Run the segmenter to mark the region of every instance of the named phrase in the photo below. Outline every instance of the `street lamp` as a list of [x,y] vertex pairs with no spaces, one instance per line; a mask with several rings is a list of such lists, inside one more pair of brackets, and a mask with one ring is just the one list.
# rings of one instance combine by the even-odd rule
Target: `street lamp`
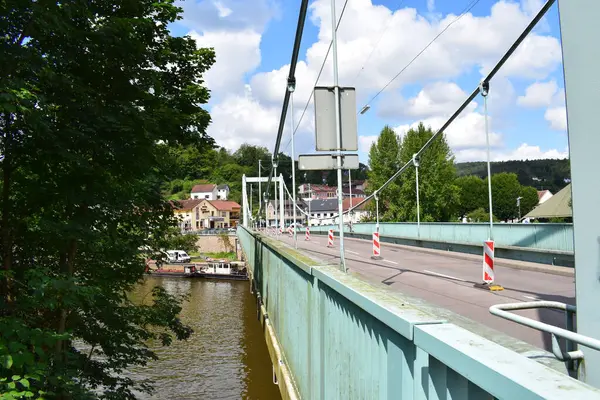
[[370,108],[370,105],[366,104],[368,105],[366,105],[361,109],[360,113],[361,115],[366,113]]

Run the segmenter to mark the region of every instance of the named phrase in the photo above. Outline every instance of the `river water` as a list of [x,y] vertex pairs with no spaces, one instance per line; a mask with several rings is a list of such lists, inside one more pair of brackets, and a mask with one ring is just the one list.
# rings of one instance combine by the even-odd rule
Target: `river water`
[[134,297],[141,298],[156,285],[161,285],[169,292],[175,294],[190,294],[189,300],[182,305],[181,319],[195,331],[187,341],[174,340],[170,347],[161,347],[158,343],[151,346],[159,357],[158,361],[150,362],[148,366],[130,370],[136,379],[152,379],[155,383],[156,392],[152,395],[138,394],[140,399],[201,399],[205,400],[222,399],[281,399],[278,388],[272,381],[272,366],[262,332],[262,328],[257,318],[255,297],[249,292],[249,282],[175,278],[148,277],[136,290]]

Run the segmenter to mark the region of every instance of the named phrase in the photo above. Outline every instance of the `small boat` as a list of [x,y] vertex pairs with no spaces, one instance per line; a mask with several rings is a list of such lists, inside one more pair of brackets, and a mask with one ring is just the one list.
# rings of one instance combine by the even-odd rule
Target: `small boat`
[[195,277],[198,271],[195,265],[171,266],[167,265],[161,267],[157,269],[148,269],[147,273],[152,276],[171,277],[184,277],[191,278]]
[[197,264],[199,268],[195,275],[198,277],[208,279],[217,279],[240,280],[248,280],[248,276],[245,263],[231,262],[227,260],[212,260],[211,260],[201,264]]

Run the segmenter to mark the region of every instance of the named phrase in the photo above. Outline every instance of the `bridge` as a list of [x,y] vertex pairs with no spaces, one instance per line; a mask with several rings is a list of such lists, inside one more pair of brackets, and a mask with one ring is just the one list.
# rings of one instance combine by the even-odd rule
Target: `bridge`
[[[284,399],[495,399],[600,399],[600,213],[600,187],[597,183],[600,114],[596,110],[600,95],[596,69],[600,58],[600,48],[590,44],[590,38],[600,37],[600,3],[595,0],[558,0],[564,62],[571,169],[574,225],[538,224],[526,227],[514,224],[496,225],[497,257],[497,278],[504,290],[496,292],[481,286],[485,227],[470,224],[419,224],[417,234],[412,224],[356,224],[351,232],[343,227],[341,205],[334,245],[328,245],[325,234],[336,227],[313,228],[310,240],[264,230],[252,220],[246,194],[247,182],[266,182],[267,193],[272,182],[282,182],[273,169],[267,178],[243,178],[243,222],[236,232],[250,270],[253,293],[257,300],[257,318],[261,321],[273,366],[273,377]],[[490,80],[554,1],[549,0],[520,38],[486,78]],[[371,233],[381,230],[381,259],[371,257]],[[287,91],[274,154],[278,152],[289,96]],[[390,177],[390,182],[415,163],[415,158]],[[306,4],[304,0],[299,21],[300,38]],[[480,85],[464,104],[468,103],[483,89]],[[463,107],[435,134],[442,133]],[[295,62],[291,62],[290,78],[294,78]],[[285,198],[280,183],[279,200]],[[300,39],[296,36],[295,58]]]

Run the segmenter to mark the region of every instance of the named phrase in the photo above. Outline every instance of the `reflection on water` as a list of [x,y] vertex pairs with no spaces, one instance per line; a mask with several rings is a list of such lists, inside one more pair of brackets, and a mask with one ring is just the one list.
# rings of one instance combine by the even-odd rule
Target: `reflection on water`
[[256,317],[256,305],[254,297],[250,294],[248,282],[218,281],[195,279],[148,277],[133,295],[140,300],[156,285],[161,285],[169,292],[175,294],[190,294],[189,301],[182,305],[181,319],[195,330],[188,341],[174,341],[170,347],[162,347],[157,344],[154,349],[159,357],[158,361],[152,362],[146,367],[139,367],[131,370],[136,379],[151,379],[155,381],[156,392],[151,396],[139,394],[139,399],[280,399],[278,387],[272,383],[272,367],[262,332],[262,328]]

